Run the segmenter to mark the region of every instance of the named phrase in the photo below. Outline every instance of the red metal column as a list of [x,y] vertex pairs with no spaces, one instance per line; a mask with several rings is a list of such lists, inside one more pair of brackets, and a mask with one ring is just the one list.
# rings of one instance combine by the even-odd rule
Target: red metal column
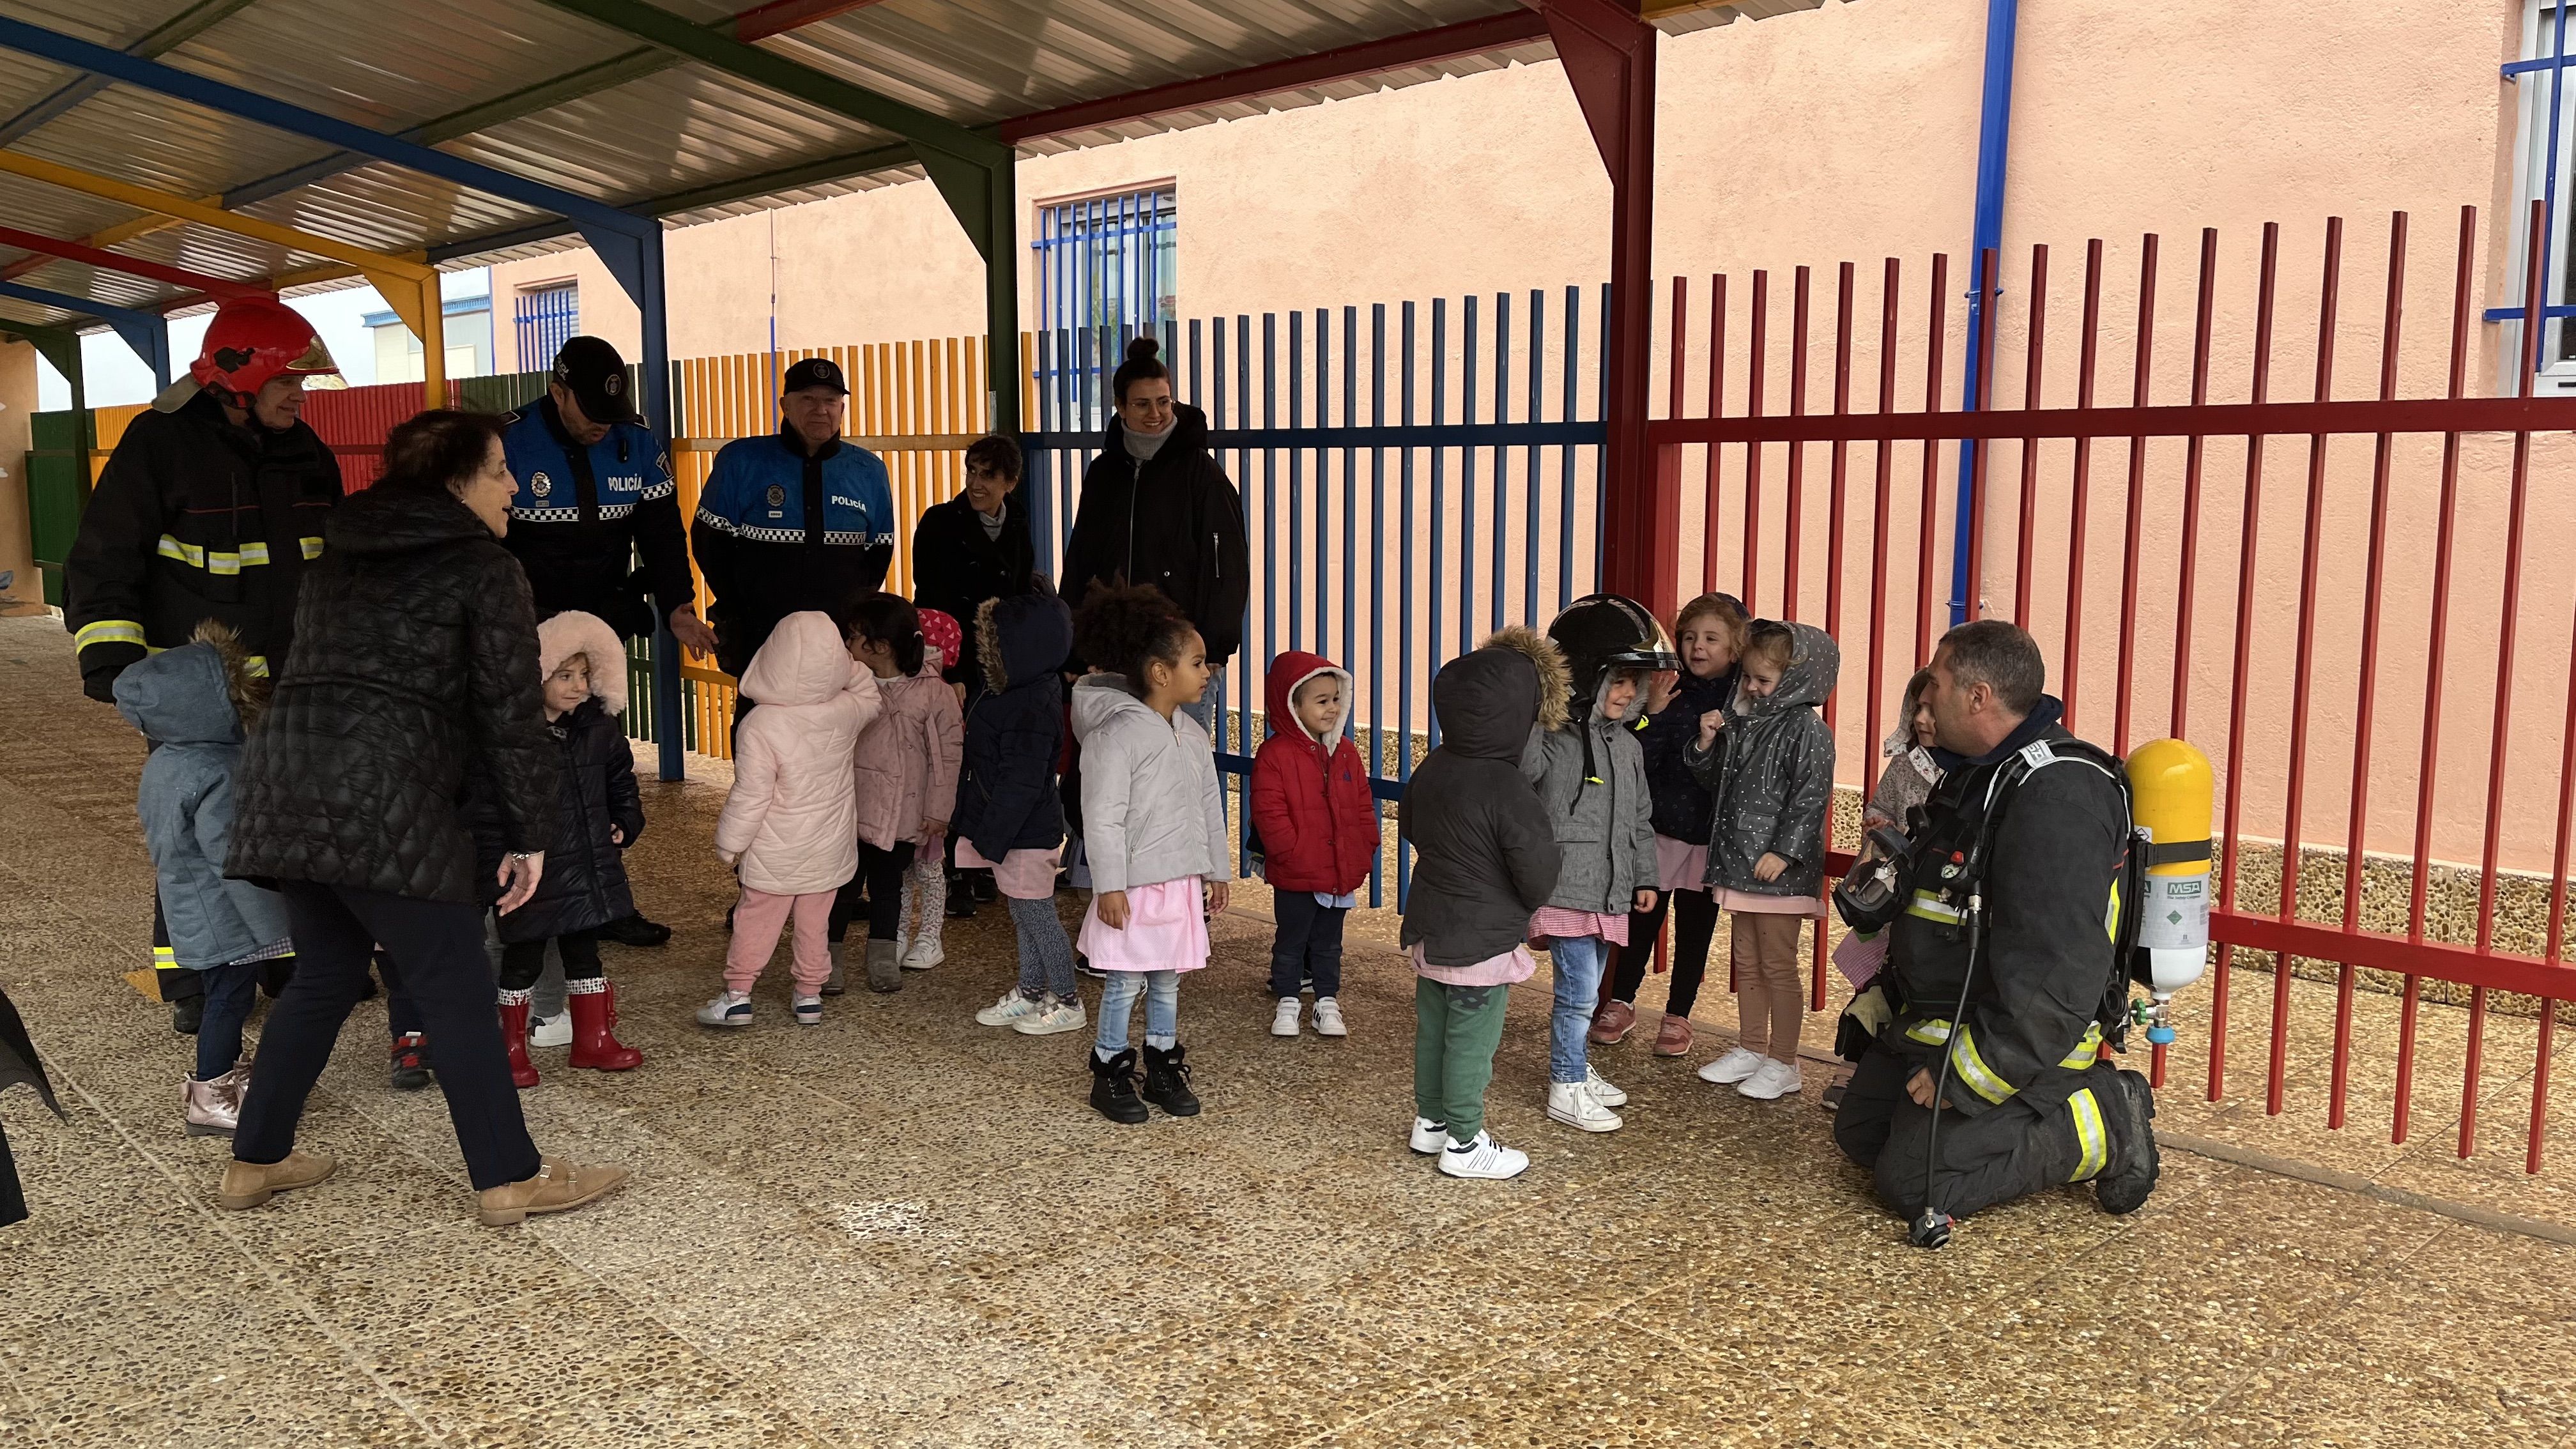
[[1639,14],[1634,0],[1536,0],[1613,184],[1610,335],[1608,358],[1602,585],[1666,612],[1677,604],[1680,483],[1677,467],[1657,468],[1647,440],[1651,334],[1656,32]]

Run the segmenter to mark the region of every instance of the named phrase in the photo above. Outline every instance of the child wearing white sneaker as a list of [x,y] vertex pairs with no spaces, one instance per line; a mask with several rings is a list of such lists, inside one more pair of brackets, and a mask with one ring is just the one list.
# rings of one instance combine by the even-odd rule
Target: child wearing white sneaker
[[[946,836],[925,838],[903,878],[897,924],[897,952],[903,971],[925,971],[944,962],[944,905],[948,868]],[[951,696],[963,707],[965,688],[944,679],[944,671],[959,662],[963,647],[962,627],[956,617],[935,608],[918,608],[918,624],[924,647],[924,672],[942,675]],[[962,721],[959,727],[960,751],[962,747]]]
[[857,872],[857,809],[851,761],[855,740],[882,707],[876,675],[854,662],[833,619],[817,610],[787,616],[764,642],[741,677],[740,690],[757,706],[742,716],[735,732],[735,780],[715,827],[718,859],[738,869],[742,887],[725,966],[725,990],[695,1013],[699,1023],[720,1028],[751,1025],[750,993],[791,915],[795,926],[793,1014],[798,1024],[820,1025],[822,988],[831,968],[828,923],[835,892]]
[[1740,662],[1741,679],[1734,704],[1707,714],[1684,760],[1715,799],[1706,878],[1732,920],[1731,948],[1738,988],[1739,1046],[1700,1068],[1700,1077],[1758,1100],[1774,1100],[1802,1089],[1796,1053],[1808,1002],[1798,962],[1802,923],[1813,917],[1822,930],[1825,832],[1832,797],[1835,741],[1816,711],[1836,683],[1840,656],[1834,640],[1811,625],[1765,621],[1755,624]]
[[867,889],[869,922],[863,964],[871,991],[887,994],[901,989],[904,963],[899,938],[907,878],[916,859],[943,857],[942,843],[957,796],[962,734],[959,701],[932,661],[915,606],[898,596],[879,592],[859,598],[847,617],[852,657],[875,677],[885,703],[881,714],[861,732],[854,750],[859,869]]
[[1299,1032],[1301,979],[1312,978],[1317,1034],[1335,1038],[1348,1034],[1339,999],[1344,921],[1381,845],[1381,816],[1360,752],[1344,733],[1353,695],[1351,674],[1318,655],[1292,650],[1273,659],[1265,679],[1270,733],[1253,763],[1249,807],[1263,854],[1262,874],[1274,890],[1275,937],[1271,957],[1270,991],[1277,1000],[1271,1034],[1294,1038]]
[[1441,1173],[1459,1178],[1508,1179],[1527,1169],[1528,1155],[1497,1143],[1484,1125],[1484,1098],[1503,1029],[1509,986],[1528,979],[1537,968],[1523,940],[1528,921],[1555,891],[1563,861],[1552,818],[1521,776],[1520,759],[1535,728],[1561,725],[1567,704],[1564,664],[1547,642],[1524,628],[1444,666],[1431,681],[1432,706],[1443,737],[1414,772],[1398,812],[1400,834],[1417,853],[1400,936],[1417,976],[1416,1111],[1409,1144],[1416,1153],[1437,1154]]
[[976,613],[978,683],[966,709],[963,779],[953,823],[961,869],[990,868],[1011,916],[1018,938],[1018,983],[975,1016],[978,1023],[1038,1036],[1078,1030],[1088,1023],[1077,985],[1073,950],[1055,909],[1055,876],[1066,827],[1056,783],[1056,765],[1066,730],[1060,667],[1072,648],[1069,611],[1041,579],[1027,593],[984,600]]
[[[1148,1120],[1147,1101],[1178,1117],[1199,1113],[1177,1026],[1179,976],[1205,966],[1210,948],[1206,914],[1226,908],[1231,870],[1223,798],[1207,730],[1181,707],[1203,697],[1211,673],[1203,639],[1167,596],[1150,586],[1093,586],[1075,622],[1079,654],[1104,671],[1084,678],[1072,691],[1072,728],[1083,749],[1082,804],[1086,848],[1095,893],[1081,930],[1080,947],[1106,975],[1091,1061],[1093,1106],[1114,1121],[1135,1125]],[[1140,1099],[1127,1032],[1138,997],[1146,1001],[1145,1079]]]
[[1548,1117],[1587,1133],[1616,1131],[1623,1123],[1614,1110],[1628,1095],[1602,1078],[1588,1060],[1587,1039],[1612,947],[1625,945],[1632,911],[1651,912],[1658,903],[1660,876],[1643,751],[1634,728],[1643,712],[1646,680],[1655,673],[1678,673],[1681,663],[1654,617],[1634,600],[1600,593],[1574,602],[1552,621],[1547,634],[1571,678],[1569,718],[1562,727],[1534,736],[1521,764],[1566,849],[1557,889],[1529,923],[1530,937],[1549,941],[1554,991],[1550,1039]]

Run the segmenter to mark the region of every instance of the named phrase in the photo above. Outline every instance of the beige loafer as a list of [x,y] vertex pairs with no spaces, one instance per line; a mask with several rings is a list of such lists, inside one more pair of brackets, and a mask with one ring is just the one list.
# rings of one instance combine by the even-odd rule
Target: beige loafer
[[217,1196],[218,1205],[225,1210],[241,1211],[264,1205],[274,1193],[307,1187],[329,1178],[337,1169],[334,1159],[292,1150],[286,1158],[274,1164],[256,1164],[235,1160],[227,1164]]
[[568,1164],[545,1160],[537,1173],[527,1179],[480,1192],[478,1202],[481,1223],[488,1226],[504,1226],[521,1222],[530,1215],[566,1211],[585,1205],[624,1184],[631,1175],[627,1169],[607,1166]]

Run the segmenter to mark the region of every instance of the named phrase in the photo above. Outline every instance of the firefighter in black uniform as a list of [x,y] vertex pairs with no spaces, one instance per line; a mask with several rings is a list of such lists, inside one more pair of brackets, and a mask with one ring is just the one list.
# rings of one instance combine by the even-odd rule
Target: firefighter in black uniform
[[2062,728],[2060,701],[2042,693],[2045,666],[2031,636],[2006,620],[1982,620],[1951,629],[1936,653],[1926,691],[1947,773],[1915,822],[1891,898],[1889,964],[1847,1013],[1844,1040],[1859,1064],[1834,1123],[1837,1143],[1853,1162],[1872,1169],[1881,1201],[1918,1224],[1917,1241],[1946,1238],[1947,1220],[2065,1183],[2090,1181],[2106,1212],[2134,1212],[2152,1191],[2158,1169],[2148,1082],[2106,1061],[2105,1024],[2116,1022],[2129,993],[2117,956],[2121,880],[2129,846],[2128,808],[2117,761]]
[[[305,378],[338,372],[324,344],[300,314],[271,297],[227,301],[215,316],[189,374],[129,423],[86,506],[66,567],[66,627],[74,634],[85,694],[110,704],[117,675],[150,652],[184,645],[202,620],[220,620],[239,634],[260,673],[284,668],[302,570],[324,547],[325,521],[344,493],[334,454],[300,418]],[[162,997],[172,1004],[175,1028],[193,1033],[203,997],[198,974],[175,967],[156,906],[154,956]]]
[[[530,584],[538,619],[577,609],[606,621],[624,640],[653,634],[657,618],[666,620],[679,643],[704,655],[715,652],[715,636],[696,614],[688,544],[667,454],[637,413],[625,364],[613,345],[598,337],[576,336],[565,341],[553,361],[546,395],[505,419],[503,445],[516,486],[505,545],[519,559]],[[605,936],[632,947],[665,944],[671,932],[639,913],[606,927]]]

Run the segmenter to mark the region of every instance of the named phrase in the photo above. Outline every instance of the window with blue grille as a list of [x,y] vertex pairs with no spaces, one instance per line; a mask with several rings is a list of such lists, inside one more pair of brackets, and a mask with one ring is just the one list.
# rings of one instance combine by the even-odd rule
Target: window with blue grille
[[1176,209],[1173,188],[1163,186],[1040,206],[1033,244],[1041,342],[1033,368],[1042,388],[1072,400],[1086,427],[1105,423],[1102,380],[1117,366],[1126,342],[1148,327],[1167,335],[1176,315]]
[[520,290],[515,300],[515,324],[519,368],[524,371],[538,371],[550,368],[558,351],[579,329],[578,284],[563,283]]

